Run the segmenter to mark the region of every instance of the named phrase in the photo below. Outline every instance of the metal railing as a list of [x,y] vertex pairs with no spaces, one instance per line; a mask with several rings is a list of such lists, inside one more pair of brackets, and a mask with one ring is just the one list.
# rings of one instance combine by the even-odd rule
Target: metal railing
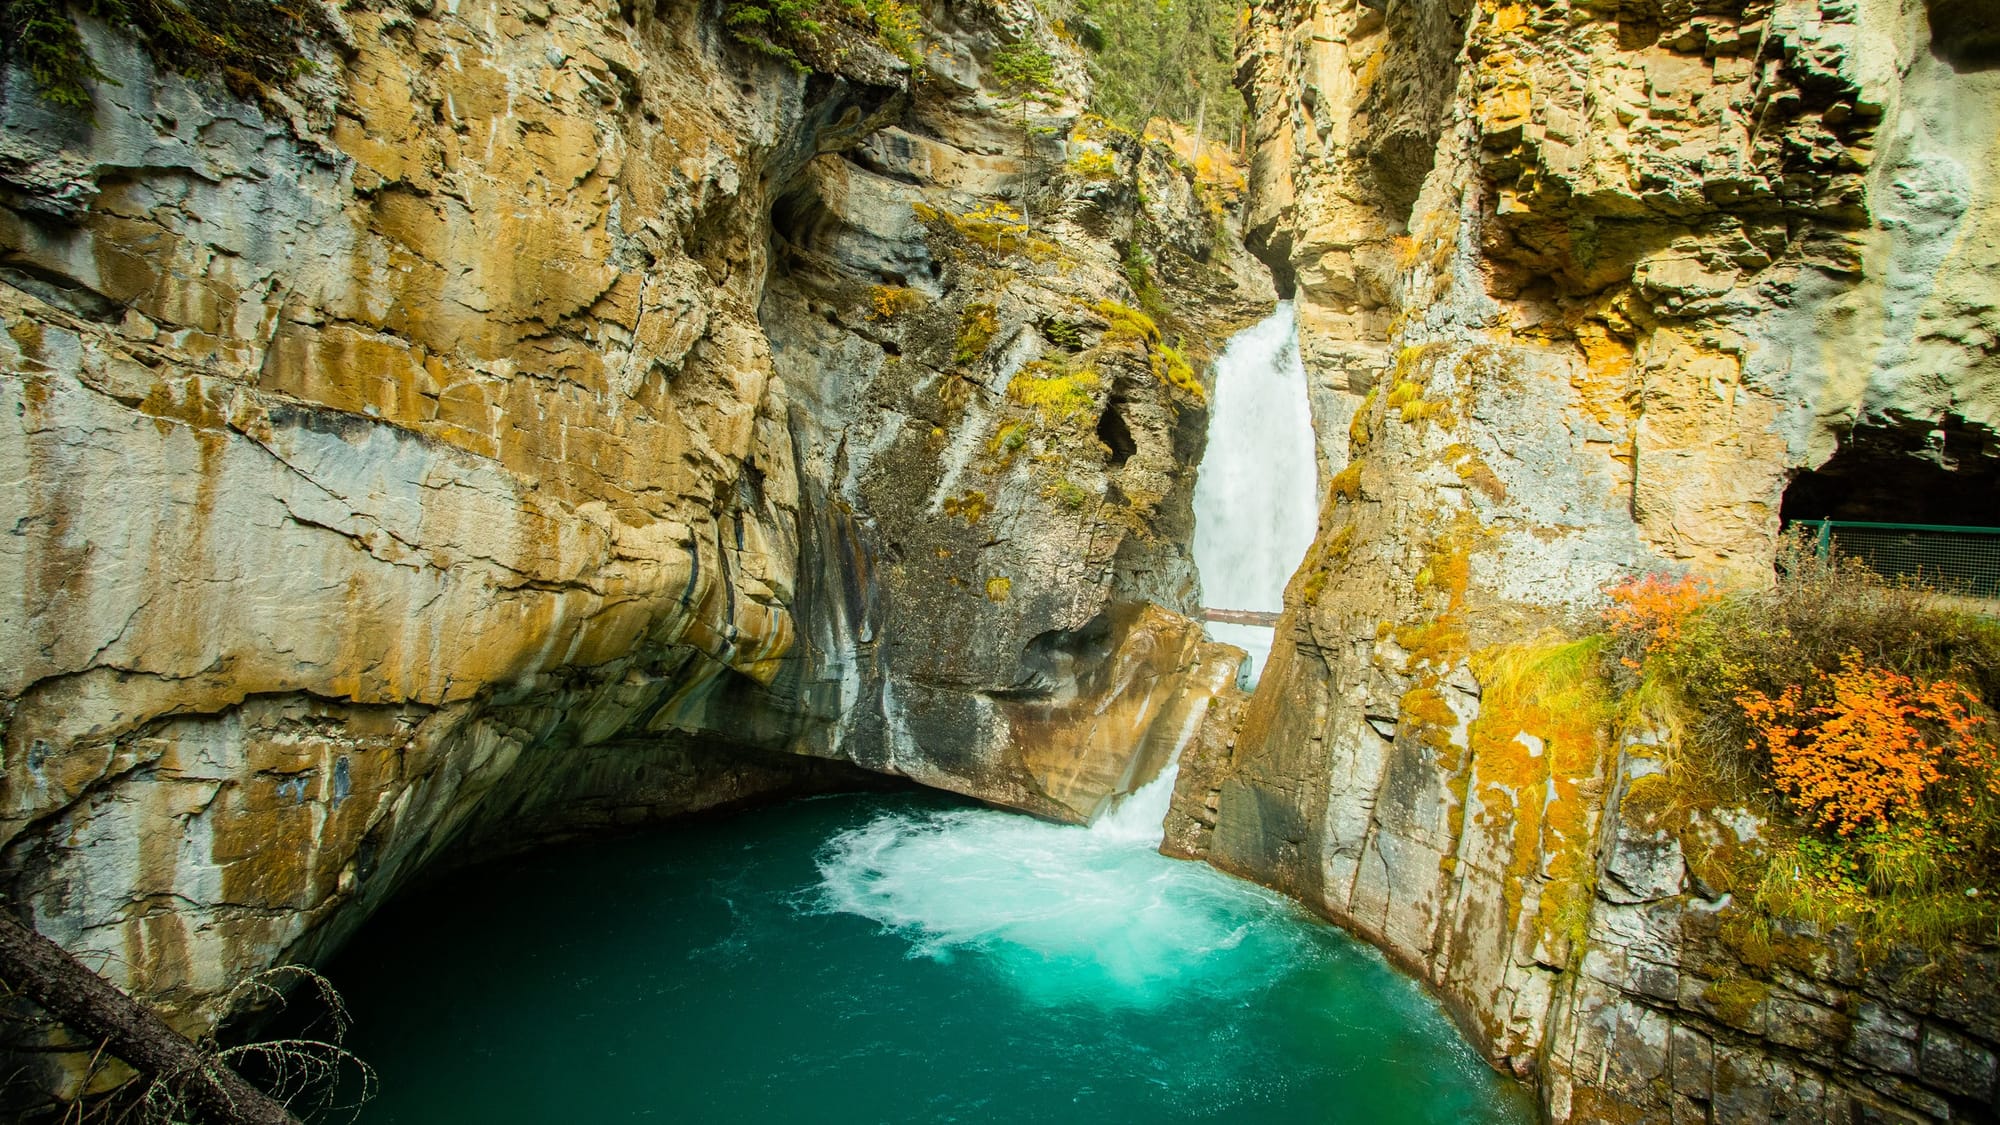
[[1858,559],[1883,578],[1910,580],[1943,593],[1982,599],[2000,599],[2000,528],[1823,520],[1799,520],[1791,526],[1809,528],[1821,558],[1833,553]]
[[1203,607],[1202,616],[1204,620],[1222,623],[1269,627],[1276,627],[1280,614],[1273,612],[1234,610],[1223,608]]

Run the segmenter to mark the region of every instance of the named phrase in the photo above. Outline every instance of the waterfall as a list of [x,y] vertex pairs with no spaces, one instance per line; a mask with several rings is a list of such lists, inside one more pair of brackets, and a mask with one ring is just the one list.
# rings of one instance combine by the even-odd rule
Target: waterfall
[[[1215,395],[1210,414],[1207,449],[1200,466],[1194,498],[1196,522],[1193,550],[1208,608],[1268,612],[1281,611],[1285,585],[1311,545],[1317,531],[1318,493],[1315,445],[1292,304],[1282,301],[1270,317],[1234,337],[1216,363]],[[1248,653],[1243,682],[1252,685],[1267,660],[1275,631],[1269,627],[1216,622],[1207,626],[1210,638],[1243,647]]]
[[[1241,995],[1261,987],[1296,961],[1304,939],[1292,908],[1272,894],[1199,865],[1168,860],[1157,852],[1178,769],[1179,747],[1162,773],[1086,827],[1056,825],[986,809],[888,813],[833,837],[818,857],[817,909],[865,916],[908,938],[913,956],[948,959],[961,952],[978,952],[1029,995],[1053,1001],[1156,1005],[1195,991]],[[1282,302],[1271,317],[1235,337],[1219,359],[1208,446],[1196,491],[1196,556],[1211,607],[1277,612],[1286,582],[1315,535],[1317,490],[1313,444],[1292,306]],[[1211,635],[1249,649],[1260,665],[1270,648],[1272,628],[1214,624]],[[1199,727],[1191,720],[1178,741],[1184,746]]]
[[[959,953],[980,953],[1027,994],[1052,1001],[1158,1005],[1193,991],[1242,995],[1261,987],[1297,959],[1304,938],[1284,900],[1205,866],[1168,860],[1156,851],[1178,769],[1179,747],[1161,774],[1086,827],[1060,826],[988,809],[886,814],[835,836],[820,853],[816,908],[865,916],[908,938],[913,956],[948,959]],[[1292,308],[1285,302],[1270,318],[1234,338],[1219,360],[1208,447],[1196,492],[1196,554],[1211,607],[1279,611],[1284,585],[1312,540],[1316,522],[1315,456]],[[1212,635],[1250,649],[1259,665],[1270,648],[1272,629],[1215,624]],[[1199,725],[1191,721],[1179,740],[1184,746]]]

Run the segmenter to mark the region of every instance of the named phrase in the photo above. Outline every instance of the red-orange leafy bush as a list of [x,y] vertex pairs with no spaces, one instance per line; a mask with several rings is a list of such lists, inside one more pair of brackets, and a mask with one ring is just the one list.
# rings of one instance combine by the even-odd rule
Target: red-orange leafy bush
[[1753,731],[1749,749],[1768,753],[1774,782],[1809,823],[1845,836],[1858,831],[1887,831],[1893,822],[1924,817],[1938,804],[1972,805],[1980,788],[2000,793],[2000,774],[1995,774],[1995,749],[1973,694],[1949,679],[1927,680],[1866,664],[1857,650],[1843,655],[1839,672],[1820,673],[1815,683],[1788,685],[1774,697],[1752,688],[1736,697]]
[[1603,616],[1618,646],[1620,662],[1629,668],[1637,669],[1645,656],[1680,639],[1682,625],[1692,612],[1716,596],[1710,583],[1693,575],[1676,578],[1656,573],[1622,582],[1607,591],[1612,603]]
[[1710,597],[1696,585],[1657,577],[1620,586],[1607,617],[1604,673],[1636,709],[1657,707],[1661,728],[1677,735],[1668,774],[1686,808],[1750,807],[1769,824],[1758,847],[1737,852],[1727,877],[1758,910],[1827,927],[1854,923],[1871,949],[1912,941],[1932,949],[1960,940],[2000,943],[2000,668],[2000,620],[1979,616],[1911,585],[1885,581],[1852,559],[1819,556],[1811,539],[1791,535],[1779,544],[1773,584]]

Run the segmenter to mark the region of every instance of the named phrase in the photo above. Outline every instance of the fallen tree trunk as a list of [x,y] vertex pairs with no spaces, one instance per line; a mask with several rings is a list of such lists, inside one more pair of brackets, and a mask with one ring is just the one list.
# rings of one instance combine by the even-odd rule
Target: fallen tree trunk
[[82,964],[64,949],[0,909],[0,978],[77,1033],[107,1042],[111,1053],[139,1072],[171,1086],[181,1102],[215,1125],[300,1125],[286,1107],[252,1086],[223,1062],[198,1048],[149,1010]]

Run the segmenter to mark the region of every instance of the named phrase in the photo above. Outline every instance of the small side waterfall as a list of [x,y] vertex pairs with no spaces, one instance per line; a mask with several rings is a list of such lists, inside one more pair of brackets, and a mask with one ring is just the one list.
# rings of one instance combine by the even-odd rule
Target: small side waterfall
[[[1318,492],[1314,439],[1293,306],[1282,301],[1270,317],[1233,338],[1216,363],[1216,384],[1205,452],[1194,495],[1196,527],[1193,549],[1208,608],[1262,612],[1281,611],[1284,588],[1312,543],[1317,530]],[[1249,654],[1242,682],[1253,685],[1268,657],[1275,631],[1269,627],[1215,622],[1207,626],[1210,638],[1244,648]]]

